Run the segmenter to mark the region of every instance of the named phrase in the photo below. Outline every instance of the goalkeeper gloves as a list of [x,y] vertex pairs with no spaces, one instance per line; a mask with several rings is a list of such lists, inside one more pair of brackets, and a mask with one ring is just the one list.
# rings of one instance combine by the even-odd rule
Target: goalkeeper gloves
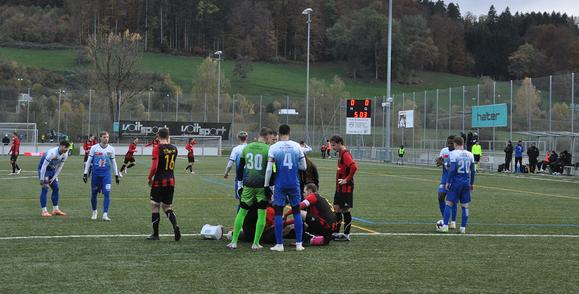
[[87,174],[84,174],[82,179],[84,183],[87,183],[88,178]]
[[116,175],[115,178],[116,183],[119,184],[120,184],[120,180],[118,175]]

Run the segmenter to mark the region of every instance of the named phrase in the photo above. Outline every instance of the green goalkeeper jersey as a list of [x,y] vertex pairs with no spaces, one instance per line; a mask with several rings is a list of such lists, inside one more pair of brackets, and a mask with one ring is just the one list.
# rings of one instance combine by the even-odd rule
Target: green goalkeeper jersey
[[243,184],[246,187],[263,188],[265,179],[266,170],[268,157],[269,145],[262,142],[254,142],[247,145],[243,150],[240,159],[244,159]]

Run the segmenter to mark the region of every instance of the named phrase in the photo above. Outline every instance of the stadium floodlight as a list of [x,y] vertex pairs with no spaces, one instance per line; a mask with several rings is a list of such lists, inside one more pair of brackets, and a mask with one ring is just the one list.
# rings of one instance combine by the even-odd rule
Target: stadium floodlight
[[220,122],[220,102],[221,84],[220,65],[221,57],[223,53],[221,50],[214,52],[215,53],[213,54],[218,56],[218,77],[217,96],[217,122]]
[[66,93],[67,92],[63,89],[59,89],[58,94],[58,111],[57,130],[57,141],[61,140],[60,139],[59,137],[60,135],[60,130],[61,112],[61,95]]
[[308,142],[310,141],[309,134],[309,74],[310,68],[309,70],[310,58],[310,46],[311,24],[311,14],[314,10],[311,8],[306,8],[302,13],[303,15],[307,15],[307,31],[308,29],[307,38],[307,51],[306,74],[306,105],[305,136],[305,141]]

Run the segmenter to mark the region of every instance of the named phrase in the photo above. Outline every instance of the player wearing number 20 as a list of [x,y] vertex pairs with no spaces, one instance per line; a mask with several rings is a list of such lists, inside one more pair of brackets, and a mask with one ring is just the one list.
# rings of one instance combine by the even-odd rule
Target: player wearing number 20
[[275,211],[274,225],[275,229],[276,245],[270,249],[273,251],[284,251],[283,242],[283,209],[286,204],[286,200],[288,197],[293,213],[296,237],[296,250],[299,251],[305,250],[302,244],[302,235],[303,225],[300,208],[301,195],[299,177],[299,170],[306,170],[307,166],[304,154],[299,143],[289,140],[290,134],[290,127],[282,124],[279,128],[280,141],[270,147],[268,156],[269,158],[266,171],[265,186],[266,191],[270,190],[269,183],[272,173],[274,164],[276,165],[275,188],[273,196],[273,203]]
[[468,220],[468,205],[471,200],[471,191],[473,190],[475,178],[475,174],[474,157],[472,153],[464,149],[464,142],[462,137],[455,137],[454,141],[455,149],[449,153],[450,161],[450,169],[446,184],[447,191],[446,204],[444,212],[444,224],[440,231],[443,232],[448,232],[448,225],[452,207],[460,202],[462,207],[462,211],[460,232],[464,235]]

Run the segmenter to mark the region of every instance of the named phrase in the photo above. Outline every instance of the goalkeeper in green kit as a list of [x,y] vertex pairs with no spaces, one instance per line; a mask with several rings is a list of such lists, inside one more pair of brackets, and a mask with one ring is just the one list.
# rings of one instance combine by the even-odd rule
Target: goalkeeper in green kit
[[266,223],[266,208],[272,191],[268,188],[264,188],[264,184],[268,158],[269,144],[271,143],[273,132],[271,128],[261,128],[258,142],[254,142],[246,146],[243,150],[240,157],[240,163],[237,167],[237,173],[238,188],[237,193],[240,200],[240,208],[235,219],[232,240],[227,246],[230,249],[236,249],[238,238],[246,216],[252,205],[256,205],[258,209],[258,217],[255,230],[255,234],[252,249],[254,252],[263,248],[259,243]]

